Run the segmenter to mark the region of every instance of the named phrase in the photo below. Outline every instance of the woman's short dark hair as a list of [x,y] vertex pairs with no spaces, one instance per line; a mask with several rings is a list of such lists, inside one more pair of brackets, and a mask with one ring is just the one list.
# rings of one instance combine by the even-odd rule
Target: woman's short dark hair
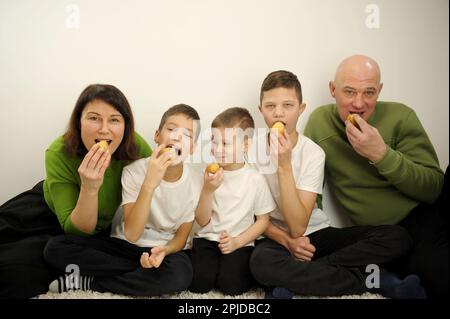
[[102,84],[92,84],[85,88],[78,98],[70,118],[67,131],[64,135],[64,141],[65,151],[71,156],[79,156],[83,157],[88,151],[81,139],[81,115],[87,104],[93,101],[98,100],[102,101],[112,106],[123,116],[125,124],[124,135],[122,140],[118,148],[112,156],[116,159],[130,161],[138,159],[138,148],[134,138],[134,121],[132,112],[128,101],[123,93],[119,89],[112,85]]

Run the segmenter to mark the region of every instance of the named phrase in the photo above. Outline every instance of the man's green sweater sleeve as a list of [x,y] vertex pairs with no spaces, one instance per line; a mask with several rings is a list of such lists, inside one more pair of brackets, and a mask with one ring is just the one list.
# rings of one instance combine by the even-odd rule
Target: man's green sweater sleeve
[[401,128],[396,141],[392,141],[392,147],[388,147],[387,153],[382,160],[373,165],[377,168],[378,172],[393,184],[399,191],[412,198],[421,202],[431,203],[435,201],[440,194],[443,184],[443,173],[439,166],[438,159],[432,144],[414,111],[411,112]]

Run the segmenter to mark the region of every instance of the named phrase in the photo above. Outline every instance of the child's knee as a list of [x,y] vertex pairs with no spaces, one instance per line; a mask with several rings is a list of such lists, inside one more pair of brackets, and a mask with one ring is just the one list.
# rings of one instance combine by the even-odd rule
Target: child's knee
[[176,272],[167,273],[166,276],[162,277],[160,283],[160,294],[162,295],[169,294],[178,293],[182,291],[188,290],[191,284],[192,280],[192,271],[189,269],[177,269]]
[[249,266],[250,266],[250,270],[253,276],[259,283],[264,284],[266,279],[271,276],[273,272],[267,262],[267,256],[265,253],[264,249],[254,249],[254,250],[251,256]]
[[218,289],[223,293],[227,295],[231,295],[233,296],[242,294],[248,291],[252,286],[253,281],[248,278],[222,278],[224,279],[219,279],[217,285]]
[[189,286],[189,290],[192,292],[197,293],[206,293],[214,289],[215,288],[216,274],[214,273],[196,273],[194,269],[194,272],[192,280]]
[[192,266],[188,257],[184,258],[181,258],[177,264],[177,268],[170,272],[170,273],[167,277],[167,286],[172,288],[173,292],[177,292],[187,290],[191,284],[193,279],[193,271]]

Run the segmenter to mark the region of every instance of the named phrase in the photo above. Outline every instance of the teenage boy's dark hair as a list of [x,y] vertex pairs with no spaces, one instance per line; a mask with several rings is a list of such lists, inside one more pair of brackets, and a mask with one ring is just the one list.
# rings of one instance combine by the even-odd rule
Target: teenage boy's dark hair
[[302,101],[302,90],[301,85],[296,75],[291,72],[283,70],[278,70],[280,71],[275,71],[270,73],[264,80],[261,87],[260,96],[260,103],[263,97],[263,93],[272,89],[279,88],[288,88],[286,89],[294,88],[298,98],[300,104]]
[[216,116],[211,125],[212,128],[220,128],[218,127],[231,128],[237,126],[245,131],[245,130],[249,128],[253,129],[255,127],[253,118],[247,109],[238,107],[232,107],[234,108],[229,108],[224,111]]
[[78,156],[82,157],[88,152],[83,143],[81,137],[81,115],[87,104],[96,100],[102,101],[112,106],[123,116],[125,124],[124,136],[118,148],[111,157],[116,159],[129,161],[138,159],[138,148],[134,138],[134,121],[132,112],[128,101],[123,93],[119,89],[112,85],[102,84],[92,84],[85,88],[79,97],[72,112],[71,117],[69,121],[68,128],[64,135],[64,150],[71,156]]
[[198,125],[198,127],[193,129],[196,130],[194,134],[195,135],[195,139],[193,140],[197,140],[198,137],[200,132],[200,118],[198,112],[192,107],[188,105],[184,104],[178,104],[169,108],[163,115],[160,122],[158,130],[161,131],[161,130],[169,117],[174,115],[181,114],[182,114],[192,119],[197,121]]

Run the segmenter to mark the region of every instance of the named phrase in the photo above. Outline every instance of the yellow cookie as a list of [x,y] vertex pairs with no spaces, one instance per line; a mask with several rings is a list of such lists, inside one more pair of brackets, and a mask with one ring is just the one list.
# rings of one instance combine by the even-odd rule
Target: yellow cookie
[[347,118],[348,121],[352,123],[352,124],[358,128],[359,128],[359,126],[355,119],[354,114],[349,114]]
[[108,142],[104,140],[101,141],[97,143],[101,146],[100,147],[105,151],[108,150],[109,146]]
[[279,122],[275,122],[272,126],[272,128],[277,129],[280,134],[284,134],[285,129],[285,125],[282,122],[278,121]]
[[161,150],[159,155],[161,156],[163,154],[167,152],[172,150],[172,147],[165,147],[165,148]]
[[209,164],[207,167],[207,172],[213,174],[214,174],[219,170],[220,166],[218,164],[214,163],[213,164]]

